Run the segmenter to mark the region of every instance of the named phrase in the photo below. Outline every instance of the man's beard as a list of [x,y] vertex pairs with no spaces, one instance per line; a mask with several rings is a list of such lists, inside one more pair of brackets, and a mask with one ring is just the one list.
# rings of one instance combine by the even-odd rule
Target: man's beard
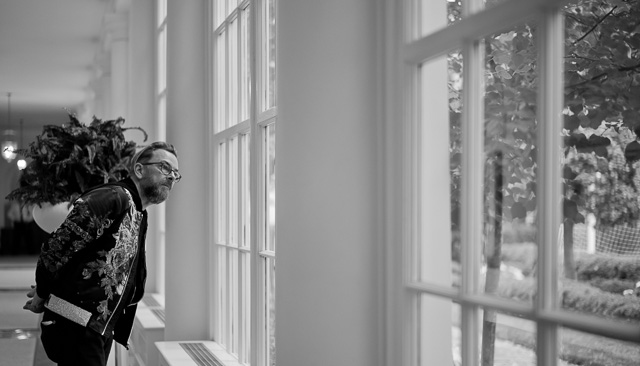
[[160,184],[157,185],[151,184],[143,186],[143,192],[148,201],[153,204],[159,204],[165,201],[168,197],[169,193],[169,189],[163,189],[164,185]]

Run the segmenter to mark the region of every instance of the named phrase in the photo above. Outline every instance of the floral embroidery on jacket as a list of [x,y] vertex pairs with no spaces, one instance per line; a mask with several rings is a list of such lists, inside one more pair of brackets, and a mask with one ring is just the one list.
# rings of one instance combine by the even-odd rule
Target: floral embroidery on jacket
[[132,197],[126,192],[129,197],[129,204],[130,210],[124,217],[117,232],[113,234],[115,241],[114,247],[108,251],[102,251],[98,253],[101,259],[88,263],[86,268],[83,271],[83,276],[87,279],[97,272],[101,279],[100,285],[105,292],[106,298],[100,302],[97,310],[105,320],[112,313],[108,306],[108,302],[114,298],[114,290],[116,295],[121,295],[129,276],[133,261],[137,253],[138,235],[142,218],[142,214],[136,210]]
[[[49,240],[45,243],[40,260],[45,267],[51,272],[55,272],[69,261],[71,255],[86,247],[87,244],[100,237],[105,228],[110,227],[113,221],[107,217],[99,217],[92,214],[87,202],[79,198],[74,204],[72,211],[60,228],[56,230]],[[71,247],[66,243],[72,243]]]

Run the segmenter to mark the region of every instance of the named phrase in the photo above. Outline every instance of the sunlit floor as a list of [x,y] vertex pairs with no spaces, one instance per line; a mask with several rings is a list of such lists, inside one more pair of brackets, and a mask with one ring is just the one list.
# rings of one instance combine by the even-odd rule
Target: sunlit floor
[[0,366],[42,366],[55,365],[47,359],[39,340],[39,315],[23,310],[22,307],[27,299],[26,294],[34,280],[36,257],[30,256],[0,256]]

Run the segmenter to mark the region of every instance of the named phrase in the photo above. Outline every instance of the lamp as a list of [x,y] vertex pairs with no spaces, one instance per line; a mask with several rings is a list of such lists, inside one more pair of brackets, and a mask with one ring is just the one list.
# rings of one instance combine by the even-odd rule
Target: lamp
[[18,147],[15,137],[15,131],[11,129],[11,92],[7,92],[8,99],[8,103],[7,118],[8,128],[4,131],[2,143],[0,147],[1,152],[3,157],[6,161],[10,163],[16,156],[16,151]]
[[[26,168],[27,164],[26,160],[25,159],[23,155],[17,162],[17,166],[19,170],[22,170]],[[20,143],[19,147],[24,148],[23,139],[23,119],[20,119]]]

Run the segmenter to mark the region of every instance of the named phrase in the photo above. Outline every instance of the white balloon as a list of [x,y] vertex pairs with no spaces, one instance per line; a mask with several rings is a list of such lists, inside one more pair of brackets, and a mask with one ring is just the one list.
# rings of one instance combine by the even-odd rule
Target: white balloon
[[42,229],[48,233],[51,233],[59,227],[72,209],[68,202],[64,202],[53,205],[47,203],[43,203],[41,208],[39,205],[35,205],[33,209],[33,216],[34,220]]

